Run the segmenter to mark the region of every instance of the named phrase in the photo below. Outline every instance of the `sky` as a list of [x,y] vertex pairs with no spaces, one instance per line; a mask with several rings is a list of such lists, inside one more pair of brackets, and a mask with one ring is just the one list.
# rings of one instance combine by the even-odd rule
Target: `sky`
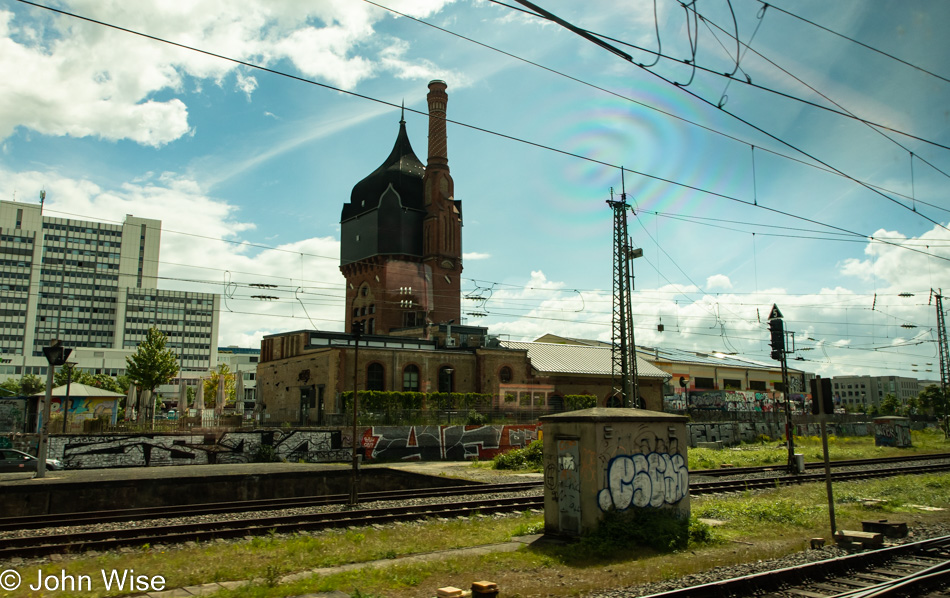
[[158,287],[222,294],[220,346],[257,347],[263,335],[299,329],[343,330],[345,281],[339,271],[340,212],[353,186],[386,159],[396,138],[402,103],[414,152],[425,162],[427,82],[440,78],[448,83],[448,156],[457,199],[463,201],[463,312],[467,324],[484,326],[505,340],[533,340],[546,333],[610,341],[614,218],[607,201],[626,192],[629,241],[644,252],[633,264],[636,344],[736,354],[770,363],[767,318],[774,303],[795,339],[789,366],[823,375],[896,375],[938,381],[937,316],[930,289],[950,288],[950,31],[950,4],[943,1],[783,0],[776,2],[706,0],[686,6],[675,0],[536,2],[544,9],[612,46],[605,48],[555,22],[526,13],[518,3],[477,0],[250,0],[237,4],[223,0],[40,0],[37,4],[0,0],[0,199],[35,203],[45,189],[47,216],[119,222],[128,214],[163,220]]

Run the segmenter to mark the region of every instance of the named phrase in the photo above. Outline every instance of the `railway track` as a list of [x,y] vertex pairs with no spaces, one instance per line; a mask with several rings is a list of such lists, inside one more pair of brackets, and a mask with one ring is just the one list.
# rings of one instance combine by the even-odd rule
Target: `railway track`
[[[341,506],[348,498],[341,495],[274,501],[258,501],[181,506],[170,509],[141,509],[0,519],[0,530],[32,530],[47,527],[46,532],[0,538],[0,562],[16,557],[30,557],[95,550],[109,550],[123,546],[168,544],[265,535],[272,533],[289,533],[433,518],[453,518],[484,514],[514,512],[544,508],[540,481],[509,484],[482,484],[426,490],[362,493],[360,497],[363,502],[430,498],[436,500],[466,495],[466,500],[423,505],[331,510],[299,514],[266,514],[260,517],[239,519],[226,517],[209,521],[127,527],[108,531],[65,531],[63,527],[111,522],[139,522],[149,518],[172,517],[177,519],[195,515],[232,515],[237,512],[274,511],[295,508]],[[724,481],[690,483],[690,495],[734,492],[821,481],[824,474],[799,474]],[[950,471],[950,462],[910,467],[833,472],[833,480],[840,481]],[[536,495],[485,499],[472,498],[480,494],[524,493],[536,489]]]
[[[950,453],[936,453],[934,454],[914,455],[895,457],[889,457],[869,459],[859,459],[830,461],[830,466],[834,468],[862,466],[881,464],[893,464],[945,459],[950,459]],[[768,472],[787,471],[787,464],[782,463],[777,465],[744,467],[724,467],[713,469],[699,469],[690,471],[690,476],[717,477],[754,474]],[[824,465],[823,461],[805,462],[805,469],[823,469]]]
[[827,560],[650,595],[641,598],[705,598],[709,597],[736,598],[751,596],[771,598],[842,598],[919,597],[950,587],[950,535],[928,540],[854,554]]
[[155,544],[171,544],[274,534],[283,534],[343,527],[409,521],[430,518],[457,518],[489,513],[520,512],[529,509],[543,509],[543,497],[526,498],[516,497],[409,506],[401,506],[295,515],[273,516],[254,519],[223,520],[211,522],[132,528],[99,532],[70,533],[66,537],[59,535],[17,537],[0,540],[0,561],[15,557],[34,557],[57,553],[74,553],[91,550],[103,551],[130,545]]
[[[314,507],[348,503],[349,494],[318,496],[195,504],[114,510],[77,512],[4,518],[0,518],[0,532],[14,530],[93,524],[208,515]],[[361,502],[399,500],[410,498],[432,498],[520,491],[540,487],[541,482],[522,482],[503,484],[477,484],[427,489],[363,492],[359,494]]]

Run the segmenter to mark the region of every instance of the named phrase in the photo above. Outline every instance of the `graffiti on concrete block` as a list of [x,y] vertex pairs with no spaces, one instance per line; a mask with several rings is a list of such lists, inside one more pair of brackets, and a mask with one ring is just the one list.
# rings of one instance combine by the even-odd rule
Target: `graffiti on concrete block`
[[909,423],[907,420],[901,420],[886,419],[874,421],[875,431],[875,442],[876,446],[912,447]]
[[652,452],[648,454],[625,455],[614,457],[607,466],[606,488],[599,491],[598,498],[599,506],[604,512],[613,509],[624,510],[632,506],[639,507],[659,507],[665,504],[675,504],[687,496],[689,474],[683,455],[678,453],[674,454]]

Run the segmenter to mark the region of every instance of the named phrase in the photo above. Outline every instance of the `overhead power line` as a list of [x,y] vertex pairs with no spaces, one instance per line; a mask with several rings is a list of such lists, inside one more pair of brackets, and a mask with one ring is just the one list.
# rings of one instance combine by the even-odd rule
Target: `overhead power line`
[[[726,109],[722,105],[718,105],[691,91],[684,85],[673,81],[645,67],[640,67],[645,71],[708,105],[717,109],[747,126],[767,136],[771,139],[797,152],[810,159],[831,169],[842,176],[897,205],[917,214],[924,219],[941,228],[948,230],[946,226],[924,214],[853,177],[791,143]],[[896,132],[901,132],[881,124],[865,121],[869,124]],[[627,43],[605,36],[601,37],[620,43]],[[538,18],[551,19],[543,14],[537,14]],[[526,0],[515,0],[526,5],[531,4]],[[698,14],[694,4],[690,4],[691,9]],[[950,146],[935,144],[946,149],[950,150]],[[628,60],[633,64],[640,66],[636,61]],[[909,136],[922,141],[928,141],[909,135]],[[572,31],[577,28],[572,26]]]
[[945,77],[874,47],[870,45],[840,33],[773,4],[759,0],[763,5],[806,23],[829,33],[861,46],[871,51],[903,64],[911,68],[919,71],[946,82],[950,84],[950,78]]
[[[426,116],[424,112],[406,107],[370,96],[339,88],[309,79],[169,40],[87,17],[24,0],[16,0],[22,3],[95,24],[216,58],[258,70],[391,107]],[[626,168],[628,172],[705,194],[765,210],[784,216],[808,222],[872,240],[872,236],[781,210],[687,184],[644,172]],[[446,118],[445,122],[513,141],[619,170],[623,168],[619,165],[492,130]],[[950,258],[935,255],[911,248],[902,248],[950,262]],[[883,195],[869,186],[835,169],[839,174],[859,183],[876,193]],[[793,149],[800,150],[764,131],[757,129],[774,139]],[[824,163],[806,153],[800,152],[817,162]],[[887,244],[902,247],[897,244],[881,241]],[[701,101],[708,102],[696,95]],[[746,124],[755,128],[751,123]]]

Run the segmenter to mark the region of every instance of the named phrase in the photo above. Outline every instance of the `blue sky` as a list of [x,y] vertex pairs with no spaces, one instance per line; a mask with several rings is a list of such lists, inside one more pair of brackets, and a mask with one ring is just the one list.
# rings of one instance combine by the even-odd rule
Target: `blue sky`
[[[549,21],[485,0],[392,0],[379,2],[442,30],[360,0],[285,2],[166,1],[64,0],[46,5],[330,86],[310,84],[8,0],[0,0],[0,196],[32,203],[45,188],[48,215],[119,221],[128,213],[163,220],[160,287],[222,293],[222,345],[256,346],[263,334],[303,328],[342,330],[343,280],[338,269],[340,211],[353,186],[386,158],[398,131],[399,106],[404,100],[410,140],[424,162],[427,128],[424,110],[427,81],[437,78],[449,83],[449,154],[456,194],[464,206],[464,289],[467,320],[513,340],[531,340],[545,333],[610,340],[612,214],[605,201],[621,190],[621,165],[632,212],[628,231],[645,256],[634,262],[636,341],[642,344],[741,354],[768,361],[766,314],[776,302],[797,339],[792,365],[824,375],[861,373],[938,379],[935,310],[928,302],[930,288],[949,287],[950,74],[950,5],[942,1],[868,2],[843,0],[772,3],[706,0],[693,13],[674,0],[544,2],[541,6],[581,28],[666,55],[655,64],[650,53],[610,41],[633,57],[631,63]],[[859,118],[900,132],[876,130]],[[277,285],[263,293],[255,284]]]

